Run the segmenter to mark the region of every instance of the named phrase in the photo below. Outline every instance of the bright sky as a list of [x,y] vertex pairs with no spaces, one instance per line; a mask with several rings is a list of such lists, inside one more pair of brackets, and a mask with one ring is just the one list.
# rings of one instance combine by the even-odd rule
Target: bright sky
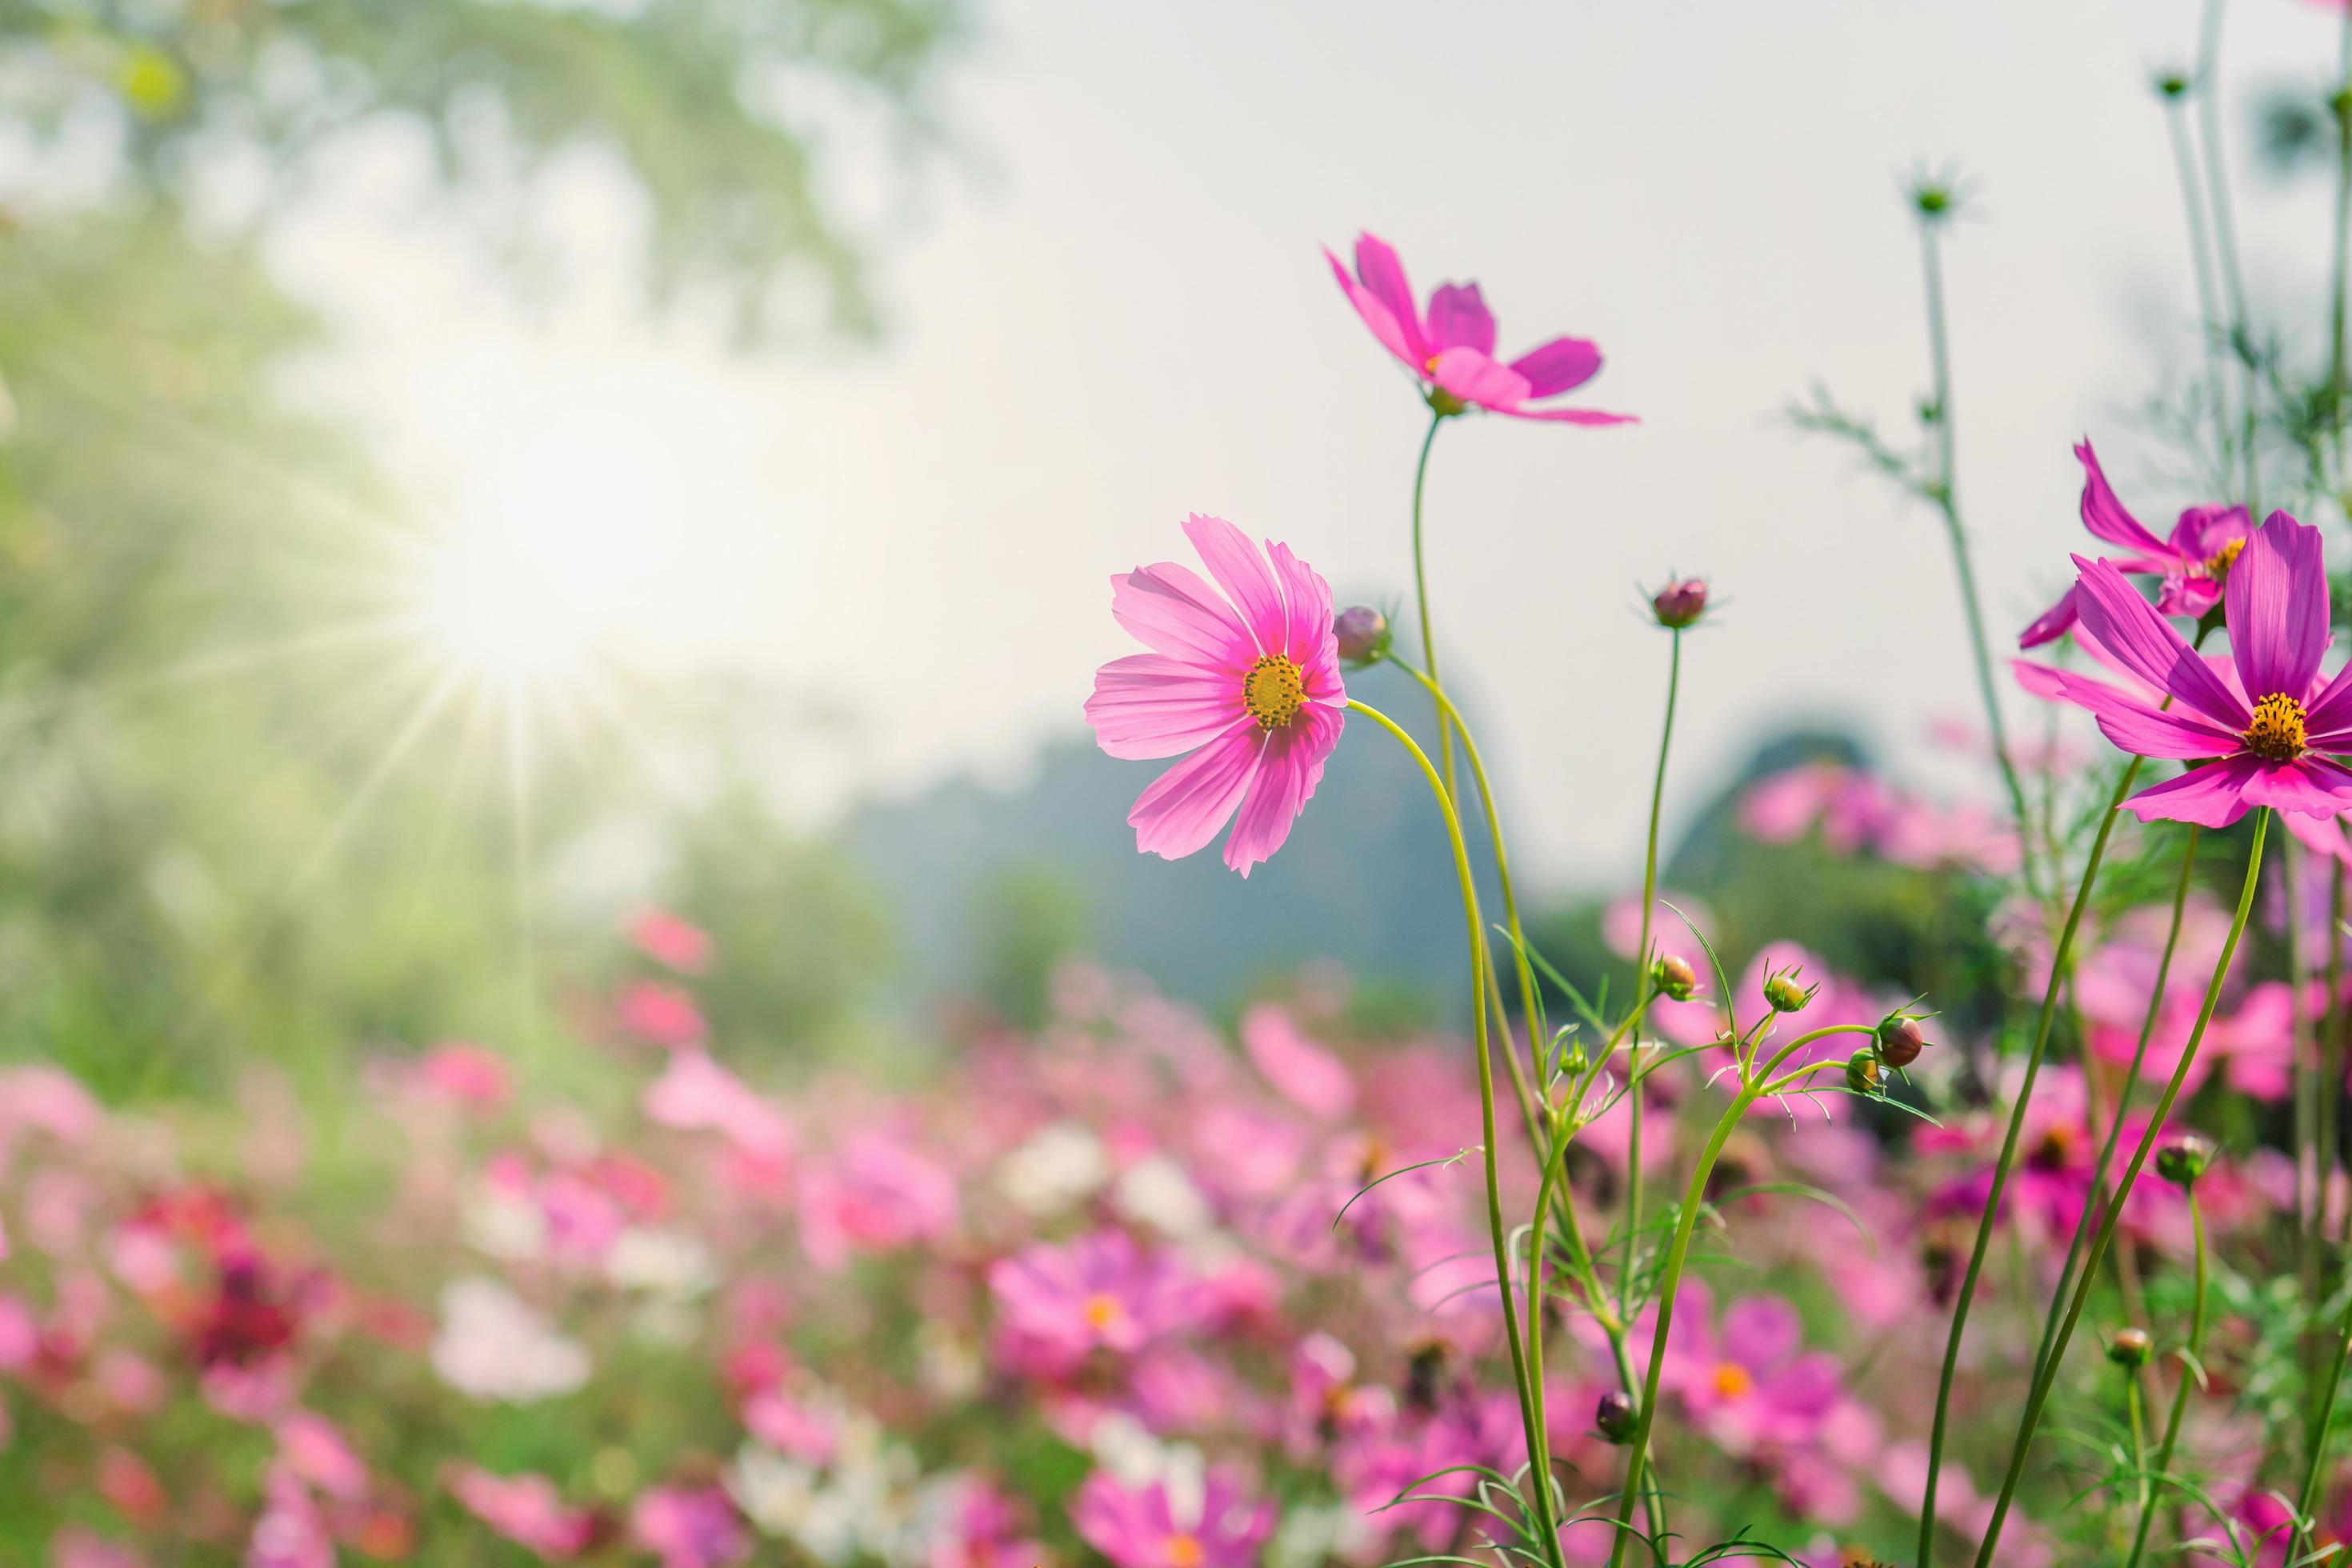
[[[1554,877],[1619,877],[1635,865],[1666,648],[1633,618],[1634,583],[1705,572],[1732,605],[1690,651],[1672,808],[1695,808],[1766,727],[1789,717],[1851,715],[1890,748],[1918,747],[1932,718],[1974,711],[1955,592],[1934,521],[1858,475],[1845,454],[1778,427],[1773,411],[1819,376],[1895,431],[1926,377],[1916,253],[1895,184],[1918,161],[1958,160],[1982,195],[1949,249],[1961,479],[1995,632],[2005,638],[2051,595],[2080,534],[2070,441],[2092,433],[2124,493],[2159,528],[2185,497],[2159,492],[2133,412],[2159,379],[2195,368],[2181,205],[2148,69],[2189,57],[2197,17],[2191,0],[1984,0],[1964,6],[1844,0],[1601,5],[1002,0],[956,82],[963,143],[878,278],[893,331],[877,352],[746,360],[634,315],[609,278],[589,277],[522,305],[493,282],[457,226],[418,222],[423,168],[404,141],[369,150],[285,237],[280,260],[345,330],[322,384],[360,414],[428,503],[495,531],[524,512],[562,520],[640,642],[667,659],[739,658],[807,685],[863,716],[852,774],[895,791],[971,768],[1012,777],[1037,739],[1074,729],[1095,665],[1130,648],[1107,616],[1108,574],[1184,551],[1177,522],[1194,509],[1289,542],[1350,598],[1403,595],[1411,466],[1425,415],[1333,287],[1317,247],[1371,227],[1397,244],[1419,288],[1475,278],[1500,318],[1506,353],[1565,331],[1598,339],[1610,363],[1581,400],[1643,416],[1630,431],[1459,420],[1439,437],[1428,514],[1442,652],[1475,696],[1518,821],[1514,841]],[[2325,191],[2281,192],[2248,167],[2252,84],[2323,79],[2336,55],[2334,17],[2303,0],[2234,0],[2225,51],[2249,278],[2315,339],[2327,258]],[[608,182],[583,167],[548,192],[546,221],[595,249],[621,223]],[[1405,708],[1400,678],[1373,673],[1359,694]]]

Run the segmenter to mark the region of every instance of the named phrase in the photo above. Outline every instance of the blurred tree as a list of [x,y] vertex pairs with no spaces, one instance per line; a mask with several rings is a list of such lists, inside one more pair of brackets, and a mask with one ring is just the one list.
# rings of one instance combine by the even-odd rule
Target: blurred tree
[[[419,534],[362,450],[289,399],[278,368],[320,340],[316,323],[270,279],[258,247],[304,174],[331,174],[339,133],[393,117],[429,128],[451,186],[509,180],[573,147],[602,148],[636,184],[648,213],[642,269],[653,300],[723,297],[747,336],[800,319],[852,334],[876,326],[859,240],[827,201],[814,143],[845,119],[864,115],[907,158],[937,134],[925,103],[959,26],[948,0],[625,0],[594,5],[504,0],[0,0],[0,142],[38,153],[0,222],[0,1051],[57,1058],[117,1093],[203,1082],[238,1050],[328,1065],[352,1041],[527,1026],[543,962],[527,933],[534,868],[605,815],[647,805],[653,793],[614,757],[584,757],[519,784],[498,733],[497,693],[459,690],[425,649],[385,637]],[[817,857],[734,798],[684,851],[688,885],[793,893],[773,942],[744,945],[800,996],[769,1028],[822,1015],[878,940]],[[191,218],[212,173],[260,163],[276,198],[231,237]],[[786,865],[714,877],[730,834],[740,856],[786,855]],[[68,190],[48,178],[96,146],[98,174]],[[656,723],[632,747],[675,745]]]

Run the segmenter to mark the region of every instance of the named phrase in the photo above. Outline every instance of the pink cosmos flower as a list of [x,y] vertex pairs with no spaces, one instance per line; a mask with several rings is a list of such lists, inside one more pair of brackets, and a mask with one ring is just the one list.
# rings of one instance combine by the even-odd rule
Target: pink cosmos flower
[[1071,1520],[1080,1536],[1118,1568],[1253,1568],[1275,1521],[1272,1503],[1251,1500],[1238,1479],[1224,1471],[1213,1469],[1206,1474],[1197,1496],[1178,1499],[1164,1479],[1139,1489],[1124,1486],[1107,1472],[1097,1471],[1080,1489],[1071,1510]]
[[1100,668],[1085,713],[1106,753],[1127,760],[1157,759],[1191,752],[1147,788],[1129,816],[1140,851],[1174,858],[1193,854],[1238,816],[1223,853],[1224,863],[1243,876],[1278,849],[1316,788],[1344,727],[1345,704],[1328,584],[1282,543],[1267,542],[1271,568],[1241,531],[1223,520],[1195,514],[1183,526],[1218,587],[1171,562],[1113,576],[1113,617],[1154,651],[1117,659]]
[[664,1486],[653,1489],[639,1496],[631,1514],[631,1529],[638,1544],[659,1557],[663,1568],[727,1568],[750,1557],[753,1542],[740,1513],[723,1489],[714,1487]]
[[837,1156],[809,1170],[803,1181],[799,1203],[803,1246],[813,1262],[831,1273],[842,1268],[852,1252],[879,1253],[945,1237],[955,1226],[959,1202],[951,1173],[885,1133],[870,1131],[854,1137]]
[[1354,1107],[1357,1088],[1344,1063],[1307,1036],[1286,1010],[1267,1003],[1252,1008],[1241,1020],[1240,1037],[1254,1064],[1286,1098],[1313,1117],[1328,1121],[1343,1116]]
[[512,1074],[503,1058],[480,1046],[462,1041],[447,1041],[432,1048],[418,1061],[418,1079],[434,1092],[455,1103],[485,1110],[496,1110],[508,1103],[512,1089]]
[[1515,417],[1598,426],[1632,422],[1634,416],[1579,408],[1532,408],[1526,405],[1570,391],[1593,378],[1603,362],[1595,343],[1564,336],[1549,341],[1506,365],[1493,359],[1496,325],[1476,284],[1440,286],[1431,296],[1425,314],[1419,310],[1401,261],[1389,244],[1366,232],[1357,240],[1355,277],[1328,248],[1324,251],[1340,287],[1375,338],[1432,391],[1426,396],[1440,414],[1459,414],[1469,405]]
[[709,1024],[691,995],[681,988],[654,981],[640,981],[626,988],[617,1005],[618,1018],[624,1029],[641,1039],[673,1050],[702,1045],[709,1037]]
[[[2156,608],[2162,615],[2201,618],[2221,603],[2228,573],[2252,531],[2251,516],[2244,507],[2196,506],[2183,510],[2168,540],[2159,541],[2125,510],[2111,490],[2087,440],[2074,447],[2086,475],[2079,510],[2085,527],[2095,537],[2135,552],[2115,563],[2120,572],[2162,578]],[[2053,641],[2077,622],[2080,586],[2071,589],[2021,633],[2019,647],[2029,648]]]
[[707,973],[715,956],[715,944],[709,934],[676,914],[659,908],[646,907],[636,914],[628,926],[628,940],[645,954],[675,972],[691,976]]
[[1800,1322],[1793,1307],[1775,1297],[1749,1297],[1734,1302],[1725,1310],[1719,1332],[1712,1324],[1711,1299],[1703,1286],[1695,1281],[1683,1285],[1661,1372],[1661,1387],[1676,1394],[1692,1415],[1729,1452],[1747,1456],[1768,1447],[1808,1444],[1841,1400],[1841,1380],[1837,1360],[1825,1352],[1803,1352]]
[[2276,511],[2247,542],[2223,590],[2234,684],[2204,661],[2111,563],[2079,558],[2078,610],[2089,632],[2137,676],[2175,700],[2168,712],[2102,682],[2061,672],[2055,681],[2061,694],[2093,712],[2106,738],[2126,752],[2194,762],[2180,777],[2145,788],[2124,804],[2143,820],[2168,819],[2214,827],[2230,826],[2256,805],[2326,819],[2352,809],[2352,772],[2317,753],[2352,750],[2352,681],[2342,673],[2323,686],[2317,674],[2329,640],[2328,595],[2318,531]]
[[458,1502],[497,1533],[551,1561],[566,1561],[593,1543],[598,1524],[592,1512],[565,1506],[554,1483],[544,1476],[526,1473],[507,1478],[470,1465],[459,1465],[449,1473],[445,1483]]
[[1192,1282],[1172,1257],[1143,1251],[1124,1231],[1104,1230],[1065,1245],[1035,1243],[992,1266],[989,1279],[1018,1363],[1046,1373],[1070,1369],[1097,1350],[1129,1355],[1188,1315],[1194,1297]]

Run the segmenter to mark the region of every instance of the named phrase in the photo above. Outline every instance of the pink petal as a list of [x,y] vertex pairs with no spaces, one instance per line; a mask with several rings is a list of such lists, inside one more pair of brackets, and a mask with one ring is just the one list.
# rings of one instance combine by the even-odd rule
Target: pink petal
[[2100,539],[2140,552],[2168,558],[2174,554],[2122,506],[2108,485],[2087,438],[2074,448],[2084,472],[2084,487],[2081,496],[2080,514],[2086,530]]
[[2103,734],[2121,749],[2141,756],[2178,760],[2199,759],[2231,755],[2242,749],[2239,736],[2189,715],[2157,710],[2107,684],[2062,671],[2057,673],[2058,694],[2095,713]]
[[1307,564],[1298,560],[1286,544],[1269,541],[1268,549],[1285,596],[1286,613],[1274,646],[1301,668],[1309,695],[1322,701],[1344,701],[1344,691],[1339,681],[1333,595],[1328,584]]
[[1564,336],[1547,342],[1510,363],[1510,368],[1528,380],[1530,398],[1545,398],[1573,389],[1594,377],[1602,364],[1602,356],[1594,342]]
[[1349,275],[1343,265],[1327,248],[1324,252],[1349,301],[1376,339],[1397,358],[1421,374],[1425,374],[1426,354],[1415,354],[1414,344],[1394,314],[1366,289]]
[[2315,816],[2290,810],[2281,816],[2280,822],[2295,839],[2314,852],[2352,864],[2352,840],[2347,840],[2341,821],[2334,816]]
[[1258,764],[1263,738],[1255,724],[1244,719],[1218,739],[1171,767],[1145,790],[1129,815],[1128,822],[1137,829],[1139,852],[1157,854],[1172,860],[1203,848],[1234,814]]
[[2201,620],[2221,598],[2221,585],[2210,577],[2184,575],[2176,571],[2166,575],[2157,601],[2159,613],[2166,616]]
[[1154,759],[1178,755],[1219,736],[1246,713],[1237,677],[1226,672],[1204,673],[1198,666],[1156,654],[1142,654],[1117,659],[1097,670],[1094,695],[1085,703],[1085,713],[1104,752],[1127,760]]
[[1725,1312],[1722,1339],[1729,1356],[1752,1370],[1767,1369],[1791,1355],[1801,1342],[1801,1329],[1794,1310],[1786,1301],[1772,1297],[1747,1297],[1734,1303]]
[[2284,693],[2300,700],[2308,691],[2329,640],[2328,595],[2318,531],[2278,510],[2253,534],[2227,575],[2225,612],[2232,658],[2250,698]]
[[1255,865],[1270,858],[1286,842],[1293,824],[1319,784],[1328,759],[1344,729],[1345,712],[1309,703],[1292,724],[1270,736],[1264,758],[1239,812],[1223,854],[1224,863],[1245,879]]
[[2290,763],[2263,764],[2243,789],[2244,799],[2252,805],[2272,807],[2282,812],[2332,817],[2352,809],[2352,773],[2323,758],[2309,755]]
[[1356,270],[1362,286],[1391,313],[1401,328],[1412,363],[1419,366],[1434,352],[1426,339],[1405,272],[1394,249],[1368,232],[1360,235],[1356,247]]
[[1277,651],[1283,647],[1284,602],[1282,590],[1255,544],[1240,529],[1220,518],[1192,514],[1184,523],[1184,531],[1201,554],[1216,584],[1240,610],[1244,620],[1262,650]]
[[2245,507],[2208,505],[2186,509],[2180,515],[2169,539],[2172,549],[2189,562],[2202,563],[2218,554],[2228,543],[2247,539],[2253,531],[2252,518]]
[[1165,562],[1114,577],[1113,616],[1124,628],[1155,651],[1202,666],[1204,673],[1212,669],[1244,670],[1255,660],[1256,644],[1228,605],[1190,569]]
[[2352,662],[2348,662],[2306,706],[2306,731],[2313,749],[2326,751],[2352,750],[2352,745],[2338,743],[2352,740]]
[[2108,562],[2091,563],[2075,556],[2079,574],[2077,605],[2085,630],[2134,675],[2235,733],[2251,723],[2252,714],[2195,652]]
[[1467,403],[1508,412],[1526,400],[1528,384],[1527,379],[1475,349],[1456,346],[1437,355],[1432,376],[1443,389]]
[[2021,658],[2010,660],[2013,674],[2020,687],[2030,694],[2046,700],[2055,701],[2064,700],[2060,681],[2066,673],[2053,667]]
[[1582,408],[1538,409],[1521,406],[1496,411],[1513,417],[1557,422],[1587,426],[1605,426],[1639,422],[1639,416]]
[[1491,357],[1494,350],[1496,325],[1475,282],[1465,285],[1444,284],[1433,294],[1428,310],[1428,331],[1432,347],[1439,353],[1456,347],[1466,347]]
[[2194,766],[2179,777],[2139,792],[2123,804],[2122,809],[2132,811],[2141,821],[2172,820],[2210,827],[2224,827],[2237,821],[2249,808],[2245,787],[2262,769],[2259,761],[2249,756],[2240,756]]
[[2057,639],[2076,623],[2078,617],[2076,591],[2070,587],[2053,605],[2032,622],[2019,637],[2020,648],[2032,648]]

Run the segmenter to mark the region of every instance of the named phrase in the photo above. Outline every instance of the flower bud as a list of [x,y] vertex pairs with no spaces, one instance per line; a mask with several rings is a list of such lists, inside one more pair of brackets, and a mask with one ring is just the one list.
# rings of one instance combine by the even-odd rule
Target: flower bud
[[1916,1020],[1895,1014],[1882,1021],[1876,1030],[1877,1055],[1886,1067],[1897,1068],[1906,1067],[1917,1058],[1924,1047],[1928,1044]]
[[1653,596],[1652,605],[1658,623],[1669,628],[1681,629],[1695,624],[1704,613],[1707,603],[1708,588],[1704,579],[1689,577],[1671,581]]
[[2152,1352],[2152,1342],[2145,1331],[2133,1327],[2126,1327],[2116,1331],[2109,1341],[2106,1350],[2107,1358],[2117,1365],[2129,1369],[2137,1369],[2146,1364]]
[[1696,991],[1698,980],[1696,971],[1686,960],[1677,955],[1667,954],[1657,958],[1652,968],[1653,982],[1657,994],[1675,1002],[1688,1001]]
[[1611,1391],[1601,1395],[1596,1408],[1594,1419],[1596,1427],[1602,1436],[1613,1444],[1624,1444],[1632,1438],[1637,1424],[1637,1411],[1633,1397],[1622,1391]]
[[1769,1005],[1777,1012],[1792,1014],[1801,1011],[1811,1002],[1818,988],[1802,986],[1796,978],[1797,971],[1793,966],[1788,970],[1769,973],[1763,983],[1762,993]]
[[1391,630],[1387,616],[1378,609],[1364,605],[1353,605],[1340,611],[1334,623],[1339,658],[1350,664],[1360,665],[1373,663],[1387,654],[1391,639]]
[[1878,1056],[1873,1048],[1865,1047],[1853,1053],[1845,1066],[1845,1080],[1848,1088],[1856,1094],[1875,1097],[1882,1091],[1882,1078]]
[[2208,1170],[2213,1152],[2211,1143],[2194,1134],[2185,1134],[2179,1139],[2158,1151],[2156,1159],[2158,1172],[2166,1180],[2184,1188],[2189,1188]]

